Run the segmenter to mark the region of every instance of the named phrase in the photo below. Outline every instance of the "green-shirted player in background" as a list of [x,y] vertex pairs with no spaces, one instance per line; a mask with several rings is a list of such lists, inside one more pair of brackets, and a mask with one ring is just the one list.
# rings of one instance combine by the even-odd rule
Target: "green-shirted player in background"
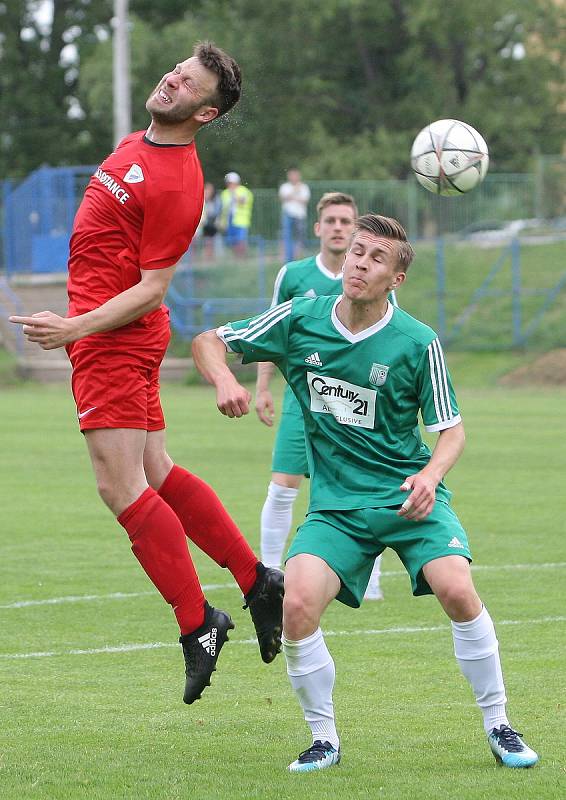
[[[336,669],[318,624],[325,609],[333,599],[358,608],[374,558],[386,547],[394,548],[409,574],[414,595],[434,593],[451,620],[455,654],[462,671],[470,683],[482,714],[489,745],[497,761],[509,767],[532,767],[539,759],[510,725],[506,714],[506,698],[494,625],[474,588],[469,563],[471,559],[466,534],[449,504],[450,494],[442,480],[463,451],[464,431],[441,345],[434,331],[388,301],[388,294],[403,282],[414,254],[403,229],[396,220],[370,214],[359,218],[344,266],[342,297],[295,298],[256,317],[201,334],[192,345],[195,362],[204,376],[216,387],[218,410],[232,418],[248,413],[251,394],[238,383],[226,364],[226,349],[243,354],[245,362],[269,360],[278,365],[298,399],[304,414],[311,485],[309,513],[289,549],[285,577],[283,644],[289,677],[312,733],[313,742],[288,768],[297,773],[330,767],[341,760],[332,697]],[[419,412],[426,430],[439,433],[433,452],[422,442],[418,426]],[[318,365],[309,357],[318,352]]]
[[[336,192],[330,192],[323,195],[317,205],[317,221],[314,226],[314,233],[320,240],[320,252],[315,256],[286,264],[279,272],[275,281],[272,307],[298,296],[312,297],[341,294],[342,290],[342,265],[353,234],[355,220],[358,214],[356,203],[352,195]],[[291,389],[288,385],[284,394],[283,405],[273,451],[271,480],[261,515],[261,559],[266,566],[280,568],[286,543],[291,528],[293,507],[303,476],[308,475],[308,469],[302,410]],[[260,420],[269,427],[273,426],[274,410],[273,398],[269,386],[276,367],[272,362],[263,362],[258,364],[255,408]],[[375,560],[364,595],[365,599],[377,600],[383,597],[380,581],[381,555]],[[310,357],[316,367],[319,355],[315,352]],[[390,300],[396,304],[393,292]]]

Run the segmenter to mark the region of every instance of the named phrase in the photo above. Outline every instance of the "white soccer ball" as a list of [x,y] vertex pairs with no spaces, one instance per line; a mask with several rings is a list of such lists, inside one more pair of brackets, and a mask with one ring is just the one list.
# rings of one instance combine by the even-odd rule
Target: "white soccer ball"
[[411,151],[411,166],[419,183],[432,193],[449,196],[465,193],[476,187],[485,177],[489,164],[488,146],[482,136],[470,125],[454,119],[442,119],[429,124],[418,134],[413,143]]

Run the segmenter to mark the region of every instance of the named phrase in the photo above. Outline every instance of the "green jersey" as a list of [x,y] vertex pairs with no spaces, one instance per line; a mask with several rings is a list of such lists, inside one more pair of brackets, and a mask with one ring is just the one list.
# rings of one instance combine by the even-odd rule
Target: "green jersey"
[[278,305],[295,297],[302,296],[313,298],[325,295],[339,295],[342,290],[342,273],[334,274],[324,266],[320,254],[297,261],[291,262],[282,267],[275,280],[272,306]]
[[[275,280],[272,302],[273,307],[293,298],[303,296],[313,298],[326,295],[339,295],[342,291],[342,271],[336,275],[326,268],[320,254],[289,263],[281,268]],[[288,385],[284,393],[282,413],[293,411],[298,412],[297,403],[291,389]]]
[[[281,268],[275,280],[271,307],[278,305],[295,297],[311,297],[338,295],[342,292],[342,271],[335,275],[323,265],[321,253],[298,261],[290,262]],[[284,395],[282,413],[296,409],[297,405],[291,388],[287,385]],[[389,298],[393,304],[397,305],[395,295],[392,291]]]
[[[313,299],[302,297],[292,299],[250,319],[233,322],[219,329],[217,333],[229,350],[243,355],[243,362],[272,361],[277,365],[295,394],[304,416],[311,486],[310,511],[392,506],[401,505],[407,497],[399,488],[407,476],[421,470],[429,461],[431,454],[420,435],[417,418],[420,412],[426,431],[440,431],[455,426],[461,419],[440,343],[434,331],[389,302],[383,319],[365,330],[353,335],[338,319],[336,308],[342,297],[325,296]],[[441,482],[435,492],[438,499],[448,501],[451,495]]]

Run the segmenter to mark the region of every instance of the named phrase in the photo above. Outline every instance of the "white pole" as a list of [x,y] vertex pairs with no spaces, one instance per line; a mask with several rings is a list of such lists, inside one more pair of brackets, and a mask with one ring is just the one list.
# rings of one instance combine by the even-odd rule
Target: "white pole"
[[113,95],[114,129],[114,145],[116,146],[122,138],[131,132],[130,64],[128,16],[128,0],[114,0],[114,16],[112,20],[113,34]]

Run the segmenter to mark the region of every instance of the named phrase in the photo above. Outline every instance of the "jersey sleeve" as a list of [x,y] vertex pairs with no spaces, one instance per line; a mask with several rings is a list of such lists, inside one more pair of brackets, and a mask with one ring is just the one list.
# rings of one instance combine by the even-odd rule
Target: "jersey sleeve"
[[292,308],[292,301],[278,305],[259,315],[248,319],[229,323],[216,330],[217,335],[224,343],[229,351],[243,355],[243,363],[249,363],[261,361],[272,361],[281,366],[286,362],[287,348]]
[[430,432],[437,432],[453,427],[461,422],[461,418],[457,404],[456,397],[446,365],[442,348],[439,339],[435,338],[428,346],[421,357],[418,367],[417,375],[420,407],[423,421],[426,430]]
[[274,285],[273,297],[272,298],[271,307],[273,307],[291,299],[288,289],[287,265],[285,265],[280,270],[275,280]]
[[176,264],[189,247],[202,215],[203,200],[196,197],[189,199],[185,193],[176,191],[165,191],[158,196],[149,197],[144,209],[144,218],[140,246],[140,268],[145,270],[166,268]]

